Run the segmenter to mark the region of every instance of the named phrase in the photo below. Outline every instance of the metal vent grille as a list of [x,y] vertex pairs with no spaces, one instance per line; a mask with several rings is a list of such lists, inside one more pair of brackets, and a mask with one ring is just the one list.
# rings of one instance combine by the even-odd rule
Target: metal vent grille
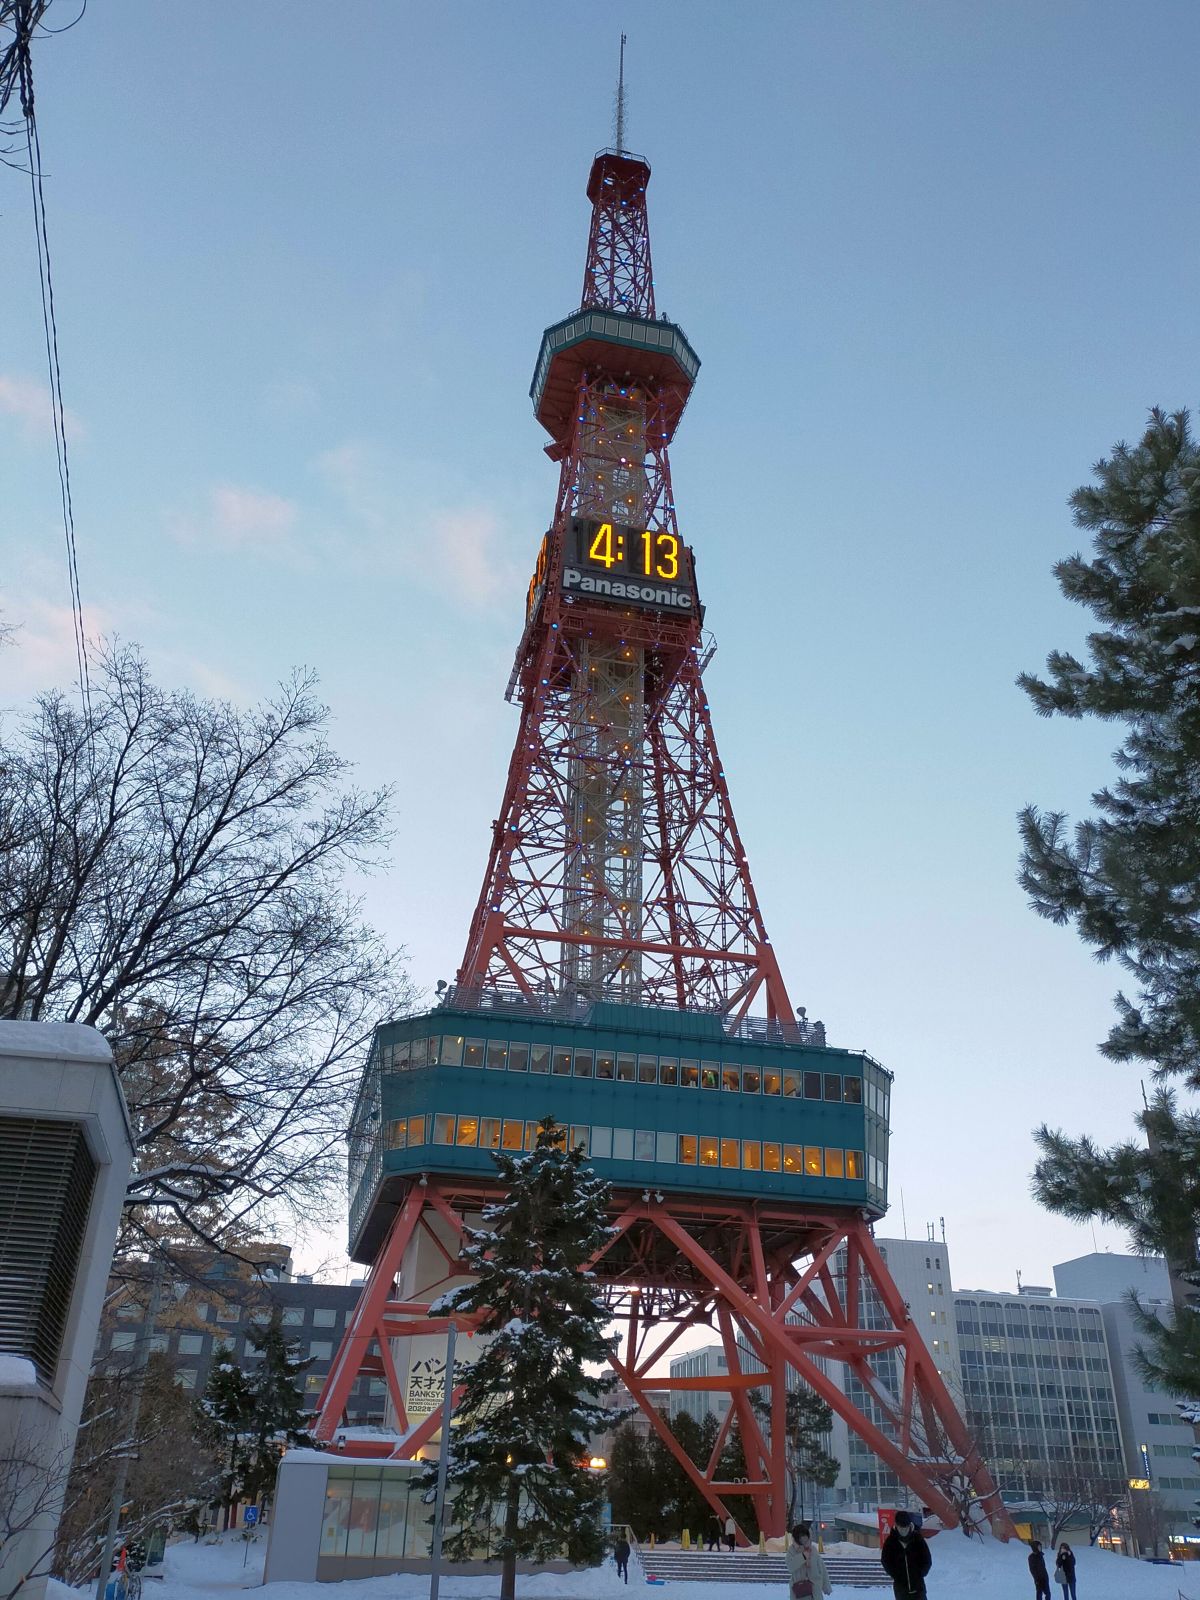
[[97,1170],[80,1125],[67,1121],[0,1117],[0,1352],[22,1356],[32,1361],[42,1382],[53,1383],[66,1326]]

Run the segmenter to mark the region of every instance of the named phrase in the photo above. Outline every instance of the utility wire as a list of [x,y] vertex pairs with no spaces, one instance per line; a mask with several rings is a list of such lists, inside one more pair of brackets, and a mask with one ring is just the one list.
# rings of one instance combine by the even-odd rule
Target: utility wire
[[[90,686],[78,564],[59,350],[39,137],[36,120],[30,45],[32,34],[46,8],[47,0],[15,0],[12,10],[15,39],[10,51],[5,52],[4,63],[7,68],[10,55],[24,120],[32,198],[50,392],[79,681],[89,735],[92,723]],[[4,78],[0,74],[0,93],[4,87]]]

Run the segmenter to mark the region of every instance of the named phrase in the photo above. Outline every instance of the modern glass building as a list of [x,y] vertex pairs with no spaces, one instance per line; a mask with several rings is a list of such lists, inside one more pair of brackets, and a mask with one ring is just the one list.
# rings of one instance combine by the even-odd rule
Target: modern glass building
[[1119,1496],[1124,1493],[1125,1473],[1112,1361],[1100,1307],[1094,1303],[1022,1295],[955,1292],[954,1311],[965,1413],[1007,1502],[1015,1505],[1052,1491],[1055,1478],[1067,1471],[1087,1474]]

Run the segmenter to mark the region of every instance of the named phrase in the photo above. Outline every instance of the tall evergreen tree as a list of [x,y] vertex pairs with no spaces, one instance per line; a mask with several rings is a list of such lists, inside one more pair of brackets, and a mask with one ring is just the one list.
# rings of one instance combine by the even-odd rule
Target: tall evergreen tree
[[[1115,755],[1118,779],[1094,795],[1095,814],[1069,830],[1064,815],[1028,807],[1021,813],[1021,880],[1037,913],[1059,924],[1072,923],[1101,960],[1114,959],[1135,986],[1132,998],[1116,994],[1117,1020],[1101,1049],[1110,1059],[1144,1065],[1156,1077],[1200,1089],[1200,451],[1192,439],[1187,414],[1155,411],[1138,446],[1119,445],[1096,468],[1096,481],[1071,497],[1075,522],[1093,536],[1093,560],[1075,554],[1054,568],[1063,594],[1093,611],[1100,625],[1088,638],[1089,664],[1061,651],[1049,656],[1047,679],[1025,674],[1018,680],[1043,716],[1100,717],[1123,726],[1124,737]],[[1198,1124],[1170,1093],[1159,1093],[1140,1120],[1146,1148],[1130,1142],[1102,1152],[1088,1140],[1041,1128],[1034,1191],[1047,1207],[1078,1219],[1100,1217],[1128,1226],[1138,1248],[1163,1251],[1172,1275],[1175,1316],[1170,1326],[1145,1318],[1147,1369],[1177,1394],[1200,1396],[1200,1314],[1197,1309],[1200,1186],[1195,1182]]]
[[216,1354],[211,1365],[205,1392],[200,1404],[202,1413],[207,1420],[206,1435],[213,1446],[219,1462],[219,1495],[222,1505],[229,1507],[243,1491],[248,1448],[252,1403],[249,1381],[234,1359],[230,1349],[223,1349]]
[[449,1555],[466,1560],[476,1553],[481,1527],[490,1524],[494,1508],[502,1508],[502,1530],[495,1548],[502,1562],[501,1600],[514,1600],[517,1558],[541,1561],[565,1555],[576,1564],[597,1563],[604,1547],[599,1515],[605,1498],[604,1480],[584,1464],[589,1438],[615,1420],[601,1402],[614,1379],[589,1375],[587,1365],[606,1362],[612,1346],[605,1332],[606,1314],[585,1266],[606,1240],[608,1187],[587,1168],[581,1147],[566,1149],[563,1131],[549,1117],[540,1122],[534,1150],[525,1155],[495,1154],[505,1196],[484,1210],[482,1228],[469,1230],[465,1255],[474,1279],[442,1298],[440,1309],[483,1312],[480,1331],[488,1340],[477,1360],[466,1369],[448,1461],[448,1494],[458,1528],[446,1541]]
[[311,1446],[313,1441],[307,1427],[308,1418],[304,1410],[299,1380],[312,1364],[312,1360],[295,1360],[295,1346],[287,1341],[283,1333],[280,1308],[275,1307],[269,1324],[252,1338],[261,1360],[249,1376],[250,1421],[244,1490],[249,1498],[272,1494],[280,1457],[285,1446]]

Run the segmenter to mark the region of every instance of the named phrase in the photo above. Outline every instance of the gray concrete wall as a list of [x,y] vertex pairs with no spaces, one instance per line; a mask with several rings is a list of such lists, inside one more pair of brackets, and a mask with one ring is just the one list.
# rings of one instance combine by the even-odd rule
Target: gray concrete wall
[[264,1575],[264,1583],[292,1581],[312,1583],[318,1576],[318,1564],[329,1461],[292,1459],[289,1453],[281,1460],[273,1502]]
[[[21,1444],[29,1449],[32,1465],[25,1475],[26,1493],[37,1497],[38,1509],[29,1526],[6,1546],[0,1561],[0,1592],[5,1592],[24,1573],[33,1571],[20,1590],[21,1600],[44,1600],[48,1565],[75,1440],[133,1153],[133,1140],[126,1108],[107,1042],[94,1028],[68,1024],[0,1021],[0,1113],[10,1118],[66,1120],[82,1126],[97,1171],[58,1361],[52,1381],[0,1383],[0,1460]],[[19,1173],[0,1173],[0,1194],[18,1195]],[[0,1258],[0,1281],[19,1267]]]

